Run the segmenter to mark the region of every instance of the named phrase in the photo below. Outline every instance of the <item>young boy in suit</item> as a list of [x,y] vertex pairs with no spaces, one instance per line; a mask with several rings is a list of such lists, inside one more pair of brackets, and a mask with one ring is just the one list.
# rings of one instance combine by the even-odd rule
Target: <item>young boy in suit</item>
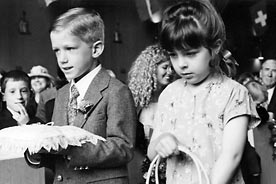
[[[52,163],[55,171],[54,183],[79,184],[87,183],[112,184],[128,184],[127,163],[132,159],[135,136],[136,118],[136,111],[131,93],[127,86],[115,78],[109,76],[109,75],[99,62],[98,58],[102,53],[104,49],[104,23],[100,16],[97,12],[83,8],[75,8],[69,10],[57,18],[51,29],[50,36],[53,50],[56,55],[58,64],[61,69],[70,83],[66,85],[59,90],[56,98],[52,121],[58,126],[69,125],[77,126],[97,135],[104,137],[107,141],[100,141],[95,145],[87,142],[80,147],[70,147],[59,152],[43,153],[32,155],[26,152],[25,157],[28,164],[35,167],[48,166]],[[73,109],[70,107],[77,107],[77,111]]]

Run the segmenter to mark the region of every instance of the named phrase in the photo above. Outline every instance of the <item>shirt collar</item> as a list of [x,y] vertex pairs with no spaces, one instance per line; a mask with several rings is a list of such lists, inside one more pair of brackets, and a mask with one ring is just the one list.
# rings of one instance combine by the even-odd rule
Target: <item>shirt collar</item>
[[272,88],[271,88],[267,90],[268,94],[268,102],[269,104],[272,97],[275,87],[274,87]]
[[74,84],[76,87],[80,95],[79,96],[77,99],[78,103],[81,99],[83,99],[86,92],[89,86],[89,85],[101,69],[102,68],[101,64],[99,65],[94,69],[88,73],[76,83],[72,80],[70,88]]

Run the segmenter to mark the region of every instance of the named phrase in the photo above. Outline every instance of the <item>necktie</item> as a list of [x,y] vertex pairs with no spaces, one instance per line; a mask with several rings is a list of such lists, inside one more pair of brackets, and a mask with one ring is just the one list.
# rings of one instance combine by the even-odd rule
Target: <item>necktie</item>
[[71,96],[68,107],[68,124],[71,125],[74,123],[74,120],[77,114],[77,98],[79,95],[79,93],[75,85],[72,85],[71,90]]

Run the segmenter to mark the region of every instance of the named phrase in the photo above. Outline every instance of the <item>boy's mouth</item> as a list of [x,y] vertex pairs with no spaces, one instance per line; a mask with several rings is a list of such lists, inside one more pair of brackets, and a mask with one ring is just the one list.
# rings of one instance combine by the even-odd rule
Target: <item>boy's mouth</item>
[[73,68],[74,67],[63,67],[62,69],[65,71],[67,71]]

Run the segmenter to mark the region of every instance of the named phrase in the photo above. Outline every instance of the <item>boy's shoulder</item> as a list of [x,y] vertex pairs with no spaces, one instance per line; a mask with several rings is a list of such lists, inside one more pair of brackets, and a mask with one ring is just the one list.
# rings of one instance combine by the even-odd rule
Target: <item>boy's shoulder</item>
[[[110,76],[106,70],[105,68],[102,68],[97,74],[93,80],[88,84],[86,85],[92,85],[100,90],[108,87],[113,88],[123,88],[127,87],[127,85],[118,79]],[[63,94],[68,92],[70,87],[70,83],[68,83],[61,88],[58,91],[59,94]]]

